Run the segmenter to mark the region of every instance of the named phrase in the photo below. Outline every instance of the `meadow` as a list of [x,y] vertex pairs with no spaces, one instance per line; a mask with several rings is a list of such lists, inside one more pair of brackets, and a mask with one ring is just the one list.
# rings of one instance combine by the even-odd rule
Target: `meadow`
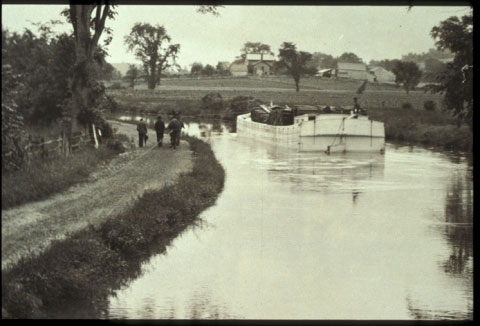
[[[471,151],[473,135],[467,126],[458,127],[455,118],[444,108],[441,95],[429,93],[419,89],[412,91],[408,94],[401,88],[394,85],[369,83],[362,94],[355,93],[363,81],[323,79],[315,77],[300,79],[300,92],[296,92],[293,80],[287,77],[273,76],[268,78],[250,77],[189,78],[164,78],[154,91],[146,89],[146,85],[137,85],[135,90],[129,89],[109,89],[108,93],[119,103],[122,110],[144,114],[167,114],[172,110],[181,111],[183,116],[198,116],[223,113],[210,111],[202,104],[202,98],[209,93],[219,93],[224,101],[223,112],[228,111],[232,99],[239,96],[250,96],[263,102],[289,106],[302,105],[320,105],[349,106],[353,105],[353,98],[357,97],[361,106],[366,109],[371,118],[385,123],[386,133],[386,140],[463,151]],[[434,102],[435,110],[427,111],[424,106],[427,101]]]

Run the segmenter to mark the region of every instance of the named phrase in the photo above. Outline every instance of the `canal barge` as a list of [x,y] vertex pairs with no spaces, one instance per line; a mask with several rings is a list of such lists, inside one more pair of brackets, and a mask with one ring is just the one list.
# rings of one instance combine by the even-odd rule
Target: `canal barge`
[[339,108],[327,106],[319,107],[306,113],[296,108],[292,109],[287,106],[283,107],[272,105],[260,105],[248,113],[237,116],[237,137],[252,139],[256,141],[283,147],[294,148],[300,151],[323,151],[328,154],[342,152],[377,152],[383,154],[385,149],[385,131],[383,122],[374,121],[369,118],[364,110],[360,109]]

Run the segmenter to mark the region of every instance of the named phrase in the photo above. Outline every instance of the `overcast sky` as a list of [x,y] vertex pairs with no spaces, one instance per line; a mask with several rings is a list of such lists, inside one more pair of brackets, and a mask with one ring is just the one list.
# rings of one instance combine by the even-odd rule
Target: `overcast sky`
[[[178,63],[183,66],[187,66],[194,62],[216,65],[218,61],[233,61],[246,41],[260,42],[270,45],[276,55],[283,41],[294,42],[299,50],[310,52],[323,52],[337,57],[344,52],[353,52],[367,62],[373,59],[389,59],[398,58],[410,52],[420,53],[434,47],[434,41],[430,35],[431,29],[450,16],[461,16],[470,12],[469,7],[435,7],[431,6],[413,7],[409,12],[405,6],[250,6],[243,5],[227,6],[219,9],[220,17],[196,12],[197,6],[121,5],[117,7],[118,14],[115,20],[107,22],[107,26],[113,29],[113,40],[108,49],[110,63],[138,63],[132,53],[127,52],[123,37],[128,34],[134,23],[138,22],[163,25],[174,42],[181,45]],[[2,28],[20,32],[25,28],[32,28],[31,22],[46,22],[55,18],[67,22],[59,13],[67,5],[2,5]],[[66,23],[59,30],[71,30],[71,26]]]

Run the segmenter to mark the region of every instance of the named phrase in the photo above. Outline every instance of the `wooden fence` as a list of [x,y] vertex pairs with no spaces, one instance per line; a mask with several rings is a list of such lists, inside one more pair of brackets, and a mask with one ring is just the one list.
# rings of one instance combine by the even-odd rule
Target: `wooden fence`
[[[56,138],[36,137],[29,136],[27,143],[24,147],[24,152],[27,156],[31,157],[33,156],[38,157],[46,157],[52,154],[65,155],[68,151],[68,143],[67,138],[64,133]],[[72,151],[78,150],[80,148],[85,144],[92,143],[92,138],[87,134],[83,132],[77,132],[73,134],[71,147]]]

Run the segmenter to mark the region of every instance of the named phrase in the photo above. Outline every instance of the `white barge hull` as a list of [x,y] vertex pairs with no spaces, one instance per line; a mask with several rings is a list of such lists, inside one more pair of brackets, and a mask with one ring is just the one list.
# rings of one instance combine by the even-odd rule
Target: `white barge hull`
[[378,152],[383,153],[385,146],[385,141],[384,124],[380,122],[370,120],[366,117],[362,116],[355,118],[342,114],[327,114],[312,116],[307,115],[297,116],[293,125],[285,126],[276,126],[252,121],[249,114],[245,114],[237,117],[237,137],[253,139],[257,141],[282,147],[294,148],[300,151],[324,151],[329,153],[342,152]]

